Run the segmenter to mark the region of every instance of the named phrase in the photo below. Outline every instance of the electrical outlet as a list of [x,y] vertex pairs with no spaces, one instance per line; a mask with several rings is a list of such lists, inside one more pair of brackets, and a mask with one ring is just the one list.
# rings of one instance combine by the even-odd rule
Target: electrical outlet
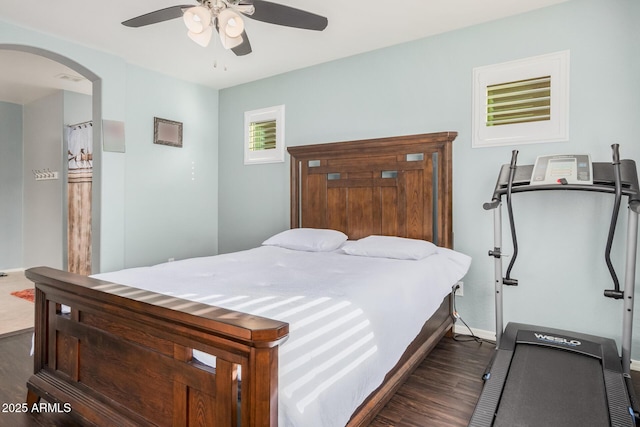
[[457,282],[458,287],[455,293],[456,296],[458,296],[462,297],[463,295],[463,288],[464,286],[463,281],[458,281],[460,282]]

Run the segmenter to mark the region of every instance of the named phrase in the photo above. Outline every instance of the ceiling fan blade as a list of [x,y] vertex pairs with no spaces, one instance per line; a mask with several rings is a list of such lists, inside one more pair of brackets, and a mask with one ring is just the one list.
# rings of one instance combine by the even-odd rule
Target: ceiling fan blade
[[243,31],[242,35],[243,41],[241,44],[231,49],[237,57],[238,56],[243,56],[248,54],[252,52],[251,44],[250,43],[247,35],[245,31]]
[[123,25],[136,28],[182,17],[183,15],[183,10],[193,7],[193,5],[177,5],[148,13],[122,22]]
[[254,4],[255,10],[253,14],[245,14],[251,18],[263,22],[296,28],[320,31],[324,30],[328,24],[327,18],[313,13],[287,6],[262,0],[249,0],[239,4]]

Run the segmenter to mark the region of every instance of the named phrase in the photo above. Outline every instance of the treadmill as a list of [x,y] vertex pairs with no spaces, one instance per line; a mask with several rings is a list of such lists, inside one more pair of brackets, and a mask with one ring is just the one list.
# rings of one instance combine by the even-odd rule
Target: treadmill
[[[470,427],[493,426],[542,426],[546,427],[593,426],[635,426],[640,418],[630,375],[634,291],[638,220],[640,209],[640,191],[635,162],[631,160],[619,160],[619,145],[613,144],[613,163],[588,163],[577,156],[577,179],[560,178],[551,182],[533,182],[540,180],[538,165],[516,166],[518,151],[513,151],[510,164],[502,166],[491,201],[483,205],[484,209],[494,211],[494,249],[488,253],[494,258],[495,280],[496,350],[485,374],[483,389],[469,424]],[[612,339],[539,326],[510,322],[503,331],[502,286],[517,286],[517,280],[510,276],[518,251],[511,199],[513,193],[547,190],[579,190],[614,194],[614,205],[605,253],[605,259],[615,288],[604,290],[605,297],[623,300],[623,321],[622,354],[619,358],[616,342]],[[610,254],[622,197],[627,197],[629,210],[626,241],[626,259],[624,285],[622,291],[610,258]],[[513,245],[513,256],[503,278],[502,228],[501,207],[503,195],[506,199]]]

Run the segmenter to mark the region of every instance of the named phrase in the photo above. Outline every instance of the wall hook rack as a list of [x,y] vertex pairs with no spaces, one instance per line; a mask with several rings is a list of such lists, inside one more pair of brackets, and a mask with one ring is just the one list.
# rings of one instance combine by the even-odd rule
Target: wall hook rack
[[54,180],[58,179],[58,172],[56,171],[52,171],[48,168],[44,170],[33,170],[33,173],[36,181],[45,180]]

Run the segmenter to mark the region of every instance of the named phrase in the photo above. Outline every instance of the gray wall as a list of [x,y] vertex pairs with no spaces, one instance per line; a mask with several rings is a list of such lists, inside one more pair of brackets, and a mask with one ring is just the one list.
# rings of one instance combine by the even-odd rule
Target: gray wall
[[[125,183],[123,190],[127,211],[125,218],[125,266],[129,267],[159,263],[171,258],[178,259],[217,253],[217,240],[213,231],[217,226],[217,146],[212,135],[217,123],[217,92],[209,90],[201,91],[198,87],[161,76],[155,78],[145,71],[133,68],[130,74],[131,81],[139,80],[128,94],[132,99],[145,100],[137,105],[132,100],[128,116],[133,118],[126,130],[126,153],[108,153],[108,155],[126,157],[126,166],[117,179]],[[63,268],[67,209],[65,205],[63,170],[66,157],[63,145],[64,124],[71,124],[91,119],[91,97],[68,92],[60,92],[25,106],[24,171],[25,188],[24,235],[24,260],[19,266],[45,265]],[[178,148],[153,144],[153,116],[183,121],[183,148]],[[47,169],[60,172],[60,180],[34,181],[32,169]],[[159,108],[165,97],[181,100],[183,106],[177,111],[174,106]],[[156,91],[156,87],[163,87],[165,91]]]
[[24,134],[23,145],[24,161],[23,168],[24,190],[24,246],[23,267],[27,268],[40,265],[62,268],[64,242],[63,237],[63,179],[38,181],[34,179],[33,171],[49,169],[62,175],[63,161],[63,92],[58,92],[49,96],[32,102],[24,106]]
[[[509,162],[511,147],[471,149],[472,71],[475,67],[570,49],[570,141],[559,143],[533,144],[520,147],[520,164],[533,163],[537,154],[590,153],[596,162],[610,160],[610,143],[620,143],[623,157],[640,160],[640,146],[636,141],[640,128],[639,32],[640,4],[631,0],[573,0],[556,6],[328,63],[220,91],[220,170],[219,227],[220,252],[227,252],[254,246],[273,233],[289,226],[289,163],[252,166],[243,166],[243,111],[281,104],[286,104],[286,142],[288,146],[449,130],[460,132],[454,144],[454,218],[455,248],[472,256],[474,261],[465,281],[465,296],[458,301],[458,310],[473,328],[494,331],[492,262],[486,254],[493,244],[492,215],[481,208],[490,197],[500,165]],[[611,202],[603,196],[564,193],[514,197],[522,255],[512,275],[520,280],[519,288],[505,290],[506,320],[536,323],[615,337],[619,336],[621,304],[602,298],[602,289],[611,286],[603,258]],[[619,259],[625,227],[624,211],[614,253]]]
[[[64,124],[71,124],[91,119],[91,96],[60,91],[24,106],[24,137],[20,145],[24,158],[20,171],[24,184],[20,189],[24,200],[24,209],[21,221],[22,239],[21,244],[24,249],[16,267],[27,268],[39,265],[46,265],[58,268],[67,268],[64,264],[66,247],[66,186],[64,181],[66,164],[66,145],[64,145]],[[58,172],[59,179],[55,180],[35,181],[33,171],[46,169]]]
[[63,121],[64,125],[69,125],[89,121],[92,119],[92,98],[91,96],[73,92],[65,91],[63,93]]
[[[218,249],[217,233],[218,221],[218,147],[217,142],[218,120],[218,91],[183,82],[130,66],[128,76],[125,168],[123,172],[124,181],[125,233],[125,266],[130,267],[165,262],[171,258],[182,259],[191,257],[216,254]],[[177,148],[153,143],[153,117],[183,122],[183,148]]]
[[0,102],[0,219],[0,270],[7,269],[13,269],[22,267],[22,215],[23,185],[22,164],[23,160],[22,149],[22,105]]

